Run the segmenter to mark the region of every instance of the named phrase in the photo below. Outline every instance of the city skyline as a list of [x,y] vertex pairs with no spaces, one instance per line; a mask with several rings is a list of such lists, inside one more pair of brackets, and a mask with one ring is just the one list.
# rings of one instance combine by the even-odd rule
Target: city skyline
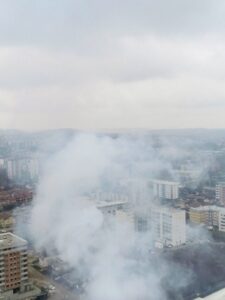
[[225,299],[225,87],[225,0],[170,0],[123,0],[1,0],[0,5],[0,294],[0,300],[125,300],[176,300]]

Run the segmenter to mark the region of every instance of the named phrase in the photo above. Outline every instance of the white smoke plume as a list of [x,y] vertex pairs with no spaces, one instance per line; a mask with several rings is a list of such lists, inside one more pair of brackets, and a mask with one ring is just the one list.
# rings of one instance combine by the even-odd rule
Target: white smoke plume
[[[163,271],[156,267],[150,261],[151,234],[148,232],[140,236],[134,230],[132,223],[109,222],[107,226],[103,226],[104,218],[102,214],[96,207],[95,202],[88,200],[90,195],[100,190],[112,192],[118,191],[123,192],[123,182],[127,180],[135,181],[136,178],[147,181],[154,177],[161,168],[170,167],[169,163],[159,159],[157,152],[142,140],[138,141],[127,138],[119,138],[115,139],[108,137],[82,134],[78,136],[63,149],[52,157],[46,165],[43,177],[41,178],[31,212],[30,227],[30,234],[37,248],[45,249],[49,253],[55,251],[80,274],[88,278],[85,294],[86,298],[92,300],[122,300],[126,299],[133,300],[162,300],[166,298],[160,285],[166,267],[162,260],[161,265]],[[144,192],[138,204],[144,212],[151,200],[150,194],[146,199],[147,192]]]

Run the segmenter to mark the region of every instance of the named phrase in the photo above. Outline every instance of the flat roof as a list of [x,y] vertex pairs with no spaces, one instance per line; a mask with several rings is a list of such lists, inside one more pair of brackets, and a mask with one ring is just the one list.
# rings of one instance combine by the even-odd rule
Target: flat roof
[[4,234],[0,234],[0,250],[3,249],[15,247],[20,247],[25,246],[27,245],[27,241],[11,233],[2,233]]
[[179,213],[185,214],[185,210],[184,209],[176,208],[168,206],[160,205],[152,205],[151,204],[150,209],[157,211],[169,213],[174,213],[181,214]]
[[190,208],[191,210],[200,211],[216,211],[225,212],[225,208],[223,207],[218,206],[214,205],[207,205],[207,206],[191,207]]
[[170,185],[179,185],[179,182],[173,181],[159,180],[152,180],[153,183],[161,184]]
[[120,205],[124,205],[129,203],[126,201],[98,201],[97,204],[97,208],[110,207]]

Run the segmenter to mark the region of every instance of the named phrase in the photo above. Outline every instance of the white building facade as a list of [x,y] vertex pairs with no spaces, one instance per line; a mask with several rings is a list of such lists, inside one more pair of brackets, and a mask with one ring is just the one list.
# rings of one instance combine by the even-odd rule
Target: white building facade
[[216,187],[216,200],[222,204],[225,204],[225,182],[221,182],[217,184]]
[[151,208],[151,230],[153,234],[155,241],[160,242],[165,246],[178,246],[186,243],[186,218],[185,211],[161,206],[156,206]]
[[160,244],[163,246],[179,246],[186,243],[186,216],[185,211],[164,206],[152,206],[149,212],[139,215],[135,215],[135,229],[140,232],[144,232],[149,231],[155,243]]
[[39,164],[39,160],[36,158],[24,158],[22,159],[5,159],[4,162],[3,166],[5,169],[9,178],[13,180],[19,180],[25,177],[30,179],[33,180],[37,179],[39,175],[40,168]]
[[219,214],[219,224],[218,228],[219,226],[219,231],[225,232],[225,209],[222,210],[224,211],[220,211]]
[[163,199],[174,200],[179,198],[179,184],[178,182],[166,181],[158,180],[154,180],[153,183],[153,193],[154,197],[161,199]]

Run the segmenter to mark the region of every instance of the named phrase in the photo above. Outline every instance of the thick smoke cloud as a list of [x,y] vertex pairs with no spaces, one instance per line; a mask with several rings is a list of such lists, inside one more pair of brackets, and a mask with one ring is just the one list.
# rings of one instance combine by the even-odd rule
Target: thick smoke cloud
[[191,276],[174,265],[169,267],[165,261],[156,262],[159,258],[150,255],[150,250],[153,242],[151,232],[141,233],[135,232],[132,222],[126,221],[122,222],[113,218],[106,221],[101,211],[96,208],[96,203],[90,196],[96,195],[100,191],[112,193],[124,193],[124,187],[128,186],[130,203],[133,211],[146,212],[152,200],[148,186],[148,182],[166,168],[170,170],[171,166],[165,154],[165,149],[162,151],[154,149],[144,137],[139,139],[124,137],[114,139],[110,137],[81,134],[48,161],[44,174],[41,179],[31,212],[30,225],[30,236],[38,249],[45,249],[50,255],[56,253],[75,270],[75,274],[88,279],[85,294],[86,298],[92,300],[122,300],[128,298],[132,300],[142,299],[166,300],[161,284],[163,278],[172,271],[182,274],[182,281],[175,287],[184,286]]

